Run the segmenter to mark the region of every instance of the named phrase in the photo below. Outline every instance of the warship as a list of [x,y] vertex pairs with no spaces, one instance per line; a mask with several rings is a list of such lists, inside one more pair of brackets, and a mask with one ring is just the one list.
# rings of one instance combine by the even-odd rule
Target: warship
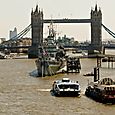
[[49,32],[49,34],[47,38],[45,38],[43,45],[38,48],[38,58],[35,62],[37,67],[38,75],[39,76],[51,76],[57,74],[58,71],[64,67],[65,62],[64,57],[65,55],[64,48],[60,46],[58,48],[58,43],[57,45],[55,38],[56,40],[55,36],[56,38],[56,33],[53,26],[53,24],[51,21],[50,26],[48,26]]

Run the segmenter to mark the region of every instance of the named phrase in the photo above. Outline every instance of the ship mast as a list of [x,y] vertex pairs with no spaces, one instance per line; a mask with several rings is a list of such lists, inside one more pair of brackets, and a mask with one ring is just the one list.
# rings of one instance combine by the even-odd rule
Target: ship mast
[[55,42],[56,40],[56,31],[54,30],[54,26],[52,21],[51,20],[49,27],[48,25],[49,34],[48,38],[52,38]]

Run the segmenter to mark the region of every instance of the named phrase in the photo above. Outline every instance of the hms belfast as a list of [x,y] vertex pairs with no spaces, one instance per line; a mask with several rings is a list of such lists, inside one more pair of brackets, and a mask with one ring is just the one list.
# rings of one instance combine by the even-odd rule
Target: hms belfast
[[[46,37],[43,43],[43,45],[38,47],[38,58],[35,62],[37,67],[38,75],[39,77],[50,76],[55,74],[61,69],[62,69],[65,63],[64,63],[65,61],[63,59],[65,55],[65,54],[64,50],[60,48],[59,50],[57,47],[58,46],[55,40],[55,32],[53,27],[53,23],[51,22],[49,27],[48,25],[49,33],[49,34],[47,38]],[[58,60],[55,58],[58,57]]]

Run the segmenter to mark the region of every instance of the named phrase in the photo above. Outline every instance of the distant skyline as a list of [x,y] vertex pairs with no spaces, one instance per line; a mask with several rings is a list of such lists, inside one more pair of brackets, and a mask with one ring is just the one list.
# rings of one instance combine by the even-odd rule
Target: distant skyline
[[[100,7],[102,12],[102,23],[105,25],[114,32],[115,32],[115,22],[114,24],[115,16],[114,12],[115,10],[115,1],[113,0],[108,1],[96,0],[10,0],[12,1],[4,0],[0,0],[0,39],[1,37],[9,39],[9,34],[10,30],[13,30],[16,26],[18,33],[20,32],[31,23],[31,11],[33,7],[33,11],[34,10],[37,4],[40,9],[43,9],[44,17],[44,19],[51,18],[62,18],[60,19],[67,18],[86,19],[90,18],[91,7],[92,8],[94,8],[97,2],[98,8]],[[57,34],[58,32],[60,36],[64,36],[65,34],[69,37],[74,37],[75,39],[76,40],[81,41],[90,40],[91,38],[90,28],[90,24],[53,24],[56,26]],[[103,40],[111,38],[112,39],[113,39],[103,28],[102,31],[102,38]],[[45,25],[47,26],[44,26],[44,37],[47,36],[48,32],[47,27],[49,25]],[[27,37],[31,37],[30,35],[31,33],[27,35]]]

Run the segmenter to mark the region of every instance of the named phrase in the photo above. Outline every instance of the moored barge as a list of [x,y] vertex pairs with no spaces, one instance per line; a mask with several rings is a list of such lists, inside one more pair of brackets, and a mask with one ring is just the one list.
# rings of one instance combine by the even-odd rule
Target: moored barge
[[104,79],[94,82],[89,83],[87,88],[86,89],[85,94],[86,96],[91,98],[99,102],[106,103],[108,103],[115,104],[115,82],[110,78],[104,78]]

